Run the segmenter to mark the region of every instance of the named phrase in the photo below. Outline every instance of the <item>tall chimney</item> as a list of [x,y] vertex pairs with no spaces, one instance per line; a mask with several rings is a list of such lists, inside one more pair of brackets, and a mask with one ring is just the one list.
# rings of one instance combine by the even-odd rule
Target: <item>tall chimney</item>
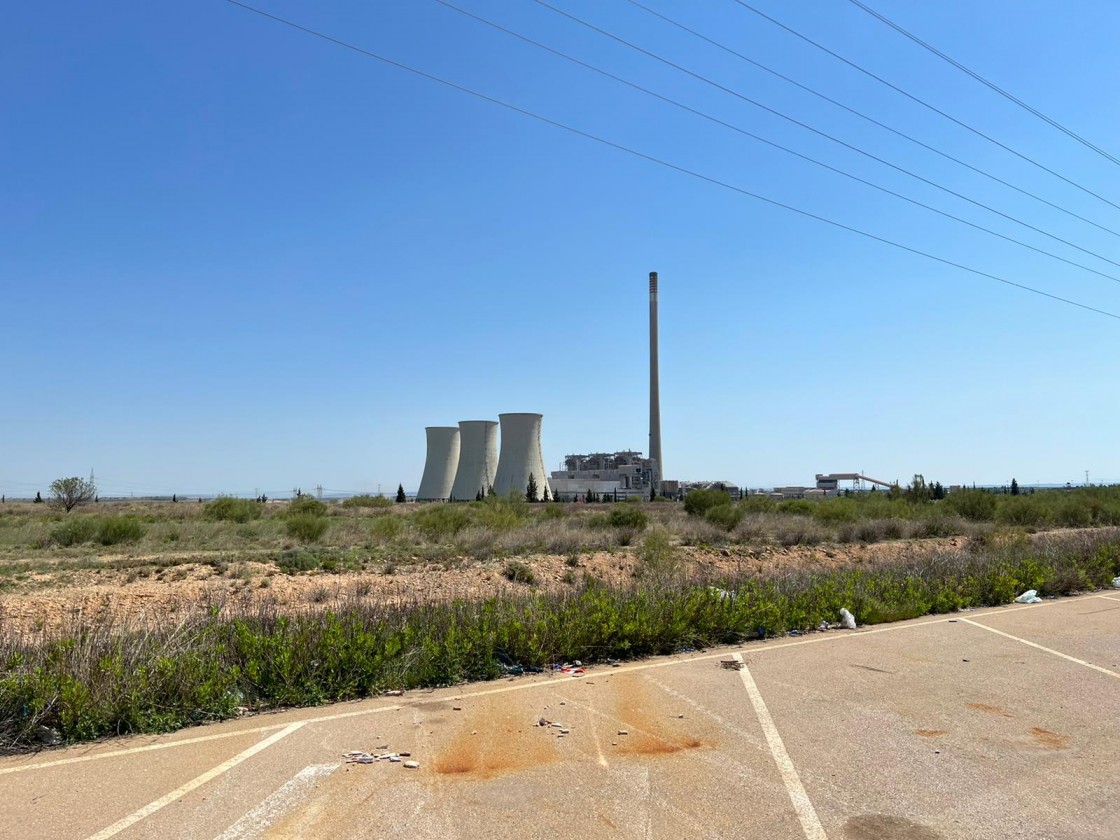
[[650,386],[649,457],[656,462],[655,488],[660,492],[660,482],[665,478],[661,441],[658,355],[658,276],[656,272],[649,273],[650,298]]

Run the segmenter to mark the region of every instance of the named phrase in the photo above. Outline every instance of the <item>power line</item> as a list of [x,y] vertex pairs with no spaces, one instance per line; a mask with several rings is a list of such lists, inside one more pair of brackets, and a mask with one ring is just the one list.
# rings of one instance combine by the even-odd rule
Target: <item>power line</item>
[[547,52],[709,121],[813,164],[934,213],[1020,246],[1113,281],[1120,283],[1120,278],[1084,265],[990,229],[907,196],[787,147],[612,73],[526,36],[495,22],[460,7],[446,0],[433,0],[438,4]]
[[764,13],[742,0],[732,0],[737,4],[763,18],[862,73],[980,137],[987,140],[1012,154],[1080,190],[1119,210],[1119,205],[1053,170],[1043,164],[986,134],[978,129],[956,118],[850,60]]
[[759,69],[870,123],[991,180],[1114,236],[1120,237],[1120,233],[999,177],[985,170],[973,165],[837,100],[715,40],[635,0],[625,0],[630,4],[663,21],[725,52],[750,64]]
[[1022,108],[1113,163],[1120,165],[1120,160],[1073,131],[962,64],[895,22],[858,0],[848,0],[854,5],[956,68],[1005,98]]
[[1087,311],[1120,321],[1120,315],[1066,298],[955,262],[776,200],[673,163],[569,125],[392,59],[236,0],[225,0],[230,4],[312,36],[450,88],[507,109],[540,122],[702,181],[856,234],[961,270],[982,277]]
[[638,52],[707,84],[866,157],[976,206],[1089,255],[1118,267],[1120,263],[976,200],[858,147],[775,109],[765,105],[737,91],[661,56],[570,13],[551,5],[545,0],[532,0],[537,4]]

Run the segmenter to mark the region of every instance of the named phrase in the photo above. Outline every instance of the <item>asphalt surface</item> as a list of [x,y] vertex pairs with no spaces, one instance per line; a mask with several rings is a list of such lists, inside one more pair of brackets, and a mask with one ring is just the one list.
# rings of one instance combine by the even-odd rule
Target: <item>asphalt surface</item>
[[[550,674],[246,718],[163,736],[130,738],[0,760],[0,838],[207,838],[532,838],[659,837],[920,840],[1004,838],[1115,839],[1120,832],[1120,591],[845,631],[837,630],[570,674]],[[394,762],[346,763],[348,751],[409,753],[419,769]]]

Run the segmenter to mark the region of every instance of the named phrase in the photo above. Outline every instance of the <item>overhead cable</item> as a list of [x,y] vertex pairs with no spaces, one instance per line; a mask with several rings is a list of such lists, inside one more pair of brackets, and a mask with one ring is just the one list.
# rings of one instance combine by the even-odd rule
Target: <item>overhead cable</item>
[[685,111],[759,142],[926,210],[1012,243],[1113,281],[1120,283],[1120,277],[1103,272],[985,227],[907,196],[780,144],[638,84],[519,33],[502,25],[460,7],[447,0],[433,0],[440,5],[563,59]]
[[1115,164],[1120,165],[1120,160],[1083,137],[972,70],[874,9],[857,0],[848,0],[854,5],[959,70],[1048,124]]
[[1021,152],[999,141],[987,134],[940,109],[935,106],[848,59],[752,6],[743,0],[732,1],[842,62],[950,121],[1074,187],[1119,210],[1120,205],[1068,178]]
[[402,70],[512,111],[521,115],[699,180],[856,234],[864,237],[963,271],[1055,301],[1119,321],[1119,314],[1088,305],[952,261],[774,199],[676,164],[561,122],[441,77],[371,51],[237,0],[225,0],[233,5],[296,30]]
[[625,0],[630,4],[663,21],[761,70],[872,124],[995,182],[1114,236],[1120,237],[1120,232],[1101,224],[967,162],[831,97],[778,71],[647,6],[637,0]]
[[537,4],[655,60],[783,119],[859,154],[918,180],[928,185],[1038,233],[1115,266],[1120,267],[1120,263],[995,208],[976,200],[834,136],[764,104],[718,82],[678,64],[577,16],[554,6],[544,0],[532,0]]

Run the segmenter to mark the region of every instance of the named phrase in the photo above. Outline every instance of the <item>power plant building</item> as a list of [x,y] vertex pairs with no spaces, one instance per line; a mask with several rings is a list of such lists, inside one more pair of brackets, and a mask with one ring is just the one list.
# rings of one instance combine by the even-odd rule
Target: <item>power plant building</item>
[[552,491],[557,501],[569,501],[586,497],[588,492],[600,497],[621,500],[632,497],[649,498],[652,488],[658,477],[656,462],[651,459],[643,458],[640,451],[627,450],[613,453],[594,453],[586,455],[569,455],[564,458],[564,470],[552,471],[551,476]]
[[495,480],[499,461],[498,444],[498,422],[489,420],[459,421],[460,446],[457,470],[450,494],[451,501],[473,501],[481,493],[488,493]]
[[450,498],[460,458],[460,429],[456,427],[426,427],[427,451],[424,471],[416,497],[417,501],[429,501],[446,500]]

